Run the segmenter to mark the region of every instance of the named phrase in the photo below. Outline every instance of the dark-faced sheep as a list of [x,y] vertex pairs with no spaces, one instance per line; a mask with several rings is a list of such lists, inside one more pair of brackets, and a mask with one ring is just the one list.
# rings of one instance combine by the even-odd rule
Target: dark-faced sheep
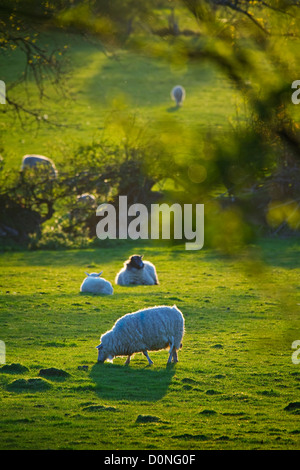
[[142,260],[143,256],[137,255],[132,255],[124,264],[124,266],[117,275],[115,279],[115,283],[119,285],[125,286],[132,285],[154,285],[159,283],[155,267],[151,262]]

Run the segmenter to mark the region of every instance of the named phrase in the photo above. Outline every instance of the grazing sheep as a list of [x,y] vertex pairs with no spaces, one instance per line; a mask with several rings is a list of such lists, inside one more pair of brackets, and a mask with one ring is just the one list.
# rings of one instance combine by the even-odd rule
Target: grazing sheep
[[98,362],[103,362],[107,359],[112,361],[115,356],[128,356],[125,364],[129,364],[131,355],[138,352],[142,352],[147,358],[149,365],[153,364],[148,354],[148,350],[151,351],[165,349],[170,346],[168,364],[172,362],[178,362],[177,352],[181,346],[184,330],[184,317],[178,308],[174,305],[173,307],[163,306],[158,306],[127,314],[117,320],[112,329],[101,336],[100,343],[97,347],[98,351]]
[[176,102],[176,106],[181,106],[185,98],[185,90],[182,86],[178,85],[173,88],[171,92],[171,98]]
[[33,155],[25,155],[22,160],[21,171],[23,171],[27,169],[28,168],[35,168],[43,166],[43,167],[48,169],[51,176],[56,177],[57,175],[57,171],[55,165],[52,160],[44,156],[32,154]]
[[132,255],[124,264],[124,266],[117,275],[115,279],[115,283],[123,286],[134,285],[154,285],[159,283],[155,267],[151,262],[147,261],[142,261],[143,256],[136,255]]
[[112,295],[113,293],[113,288],[110,282],[102,278],[99,276],[103,273],[101,272],[99,273],[90,273],[92,274],[85,273],[87,276],[82,283],[80,289],[81,292],[86,293],[99,294]]

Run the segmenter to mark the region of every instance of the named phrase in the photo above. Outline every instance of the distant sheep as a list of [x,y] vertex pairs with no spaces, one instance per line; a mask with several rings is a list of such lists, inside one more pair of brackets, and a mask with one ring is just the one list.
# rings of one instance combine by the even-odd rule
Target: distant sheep
[[185,98],[185,90],[182,86],[178,85],[173,88],[171,92],[171,98],[176,102],[176,106],[181,106]]
[[22,160],[21,171],[23,171],[27,169],[28,168],[32,168],[43,167],[48,169],[51,176],[56,177],[57,175],[57,171],[55,165],[52,160],[47,157],[41,155],[37,155],[31,154],[33,155],[25,155]]
[[77,202],[81,203],[85,205],[91,206],[95,204],[95,196],[91,194],[87,193],[76,196],[78,197],[77,198]]
[[142,260],[143,255],[132,255],[124,264],[124,266],[117,275],[115,279],[115,283],[119,285],[125,286],[132,285],[154,285],[159,283],[155,267],[151,262]]
[[100,294],[111,295],[113,294],[113,288],[110,282],[100,277],[102,273],[102,272],[98,273],[85,273],[87,276],[82,283],[80,289],[81,292],[84,293]]
[[127,356],[126,364],[130,363],[131,356],[135,353],[142,352],[148,360],[149,365],[153,364],[148,354],[148,350],[153,351],[165,349],[170,346],[169,353],[168,364],[172,362],[178,362],[177,352],[180,348],[184,332],[184,318],[180,310],[174,305],[173,307],[163,306],[158,306],[127,314],[117,320],[112,329],[104,334],[100,338],[100,343],[97,347],[98,351],[98,362],[102,363],[106,360],[112,361],[115,356]]

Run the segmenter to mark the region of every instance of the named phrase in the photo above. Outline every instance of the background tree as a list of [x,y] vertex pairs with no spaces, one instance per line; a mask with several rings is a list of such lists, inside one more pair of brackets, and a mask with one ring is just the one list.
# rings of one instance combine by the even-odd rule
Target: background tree
[[[65,62],[62,60],[67,50],[67,44],[63,47],[56,45],[51,38],[51,30],[54,24],[54,18],[62,8],[69,6],[73,3],[68,0],[62,0],[55,2],[31,0],[27,1],[21,0],[16,1],[2,0],[0,7],[0,54],[1,60],[6,60],[13,51],[15,60],[23,64],[23,70],[21,75],[6,85],[6,101],[10,109],[15,112],[23,123],[33,120],[39,124],[43,122],[58,125],[62,125],[57,119],[51,120],[48,115],[43,112],[42,99],[47,100],[52,93],[67,98],[67,89],[64,78],[67,70]],[[40,104],[32,105],[27,85],[32,79],[40,97]],[[21,84],[26,88],[27,99],[19,99],[14,96],[14,89]],[[47,89],[44,85],[47,81]]]
[[[129,49],[157,60],[174,61],[187,64],[210,62],[230,79],[234,87],[243,94],[249,117],[248,121],[235,123],[231,132],[223,133],[212,131],[198,132],[196,127],[188,130],[171,120],[165,124],[157,123],[160,142],[149,146],[143,136],[137,147],[128,128],[125,132],[125,145],[108,151],[109,161],[104,158],[105,166],[97,167],[97,171],[101,171],[101,178],[95,182],[91,172],[65,175],[65,187],[81,188],[80,181],[89,181],[90,187],[98,191],[104,180],[109,181],[111,186],[110,197],[115,198],[123,192],[130,194],[132,201],[150,198],[153,184],[167,176],[183,189],[182,193],[177,192],[175,197],[183,202],[202,202],[215,216],[208,219],[217,221],[211,231],[216,231],[220,217],[224,215],[224,223],[230,219],[240,222],[232,225],[232,232],[238,226],[245,227],[250,221],[279,232],[285,228],[293,231],[299,229],[300,173],[299,166],[300,144],[299,125],[295,119],[291,96],[291,84],[298,78],[299,48],[299,19],[300,11],[298,3],[285,0],[271,2],[239,0],[232,1],[218,0],[163,0],[139,2],[134,0],[116,1],[89,0],[83,1],[38,2],[34,0],[28,1],[3,2],[3,37],[1,48],[3,54],[11,48],[17,48],[26,59],[23,80],[31,73],[43,97],[45,94],[43,75],[46,69],[53,77],[53,86],[60,85],[57,79],[62,71],[59,52],[50,53],[50,48],[42,48],[42,42],[36,43],[35,35],[52,27],[79,32],[86,37],[99,37],[106,54],[114,53],[121,48]],[[80,150],[80,154],[99,153],[99,146],[91,150],[88,145]],[[182,26],[187,18],[196,25],[191,31]],[[41,120],[40,112],[29,109],[33,116]],[[17,102],[14,108],[18,111],[26,109]],[[94,160],[89,160],[89,169],[95,169]],[[8,102],[13,103],[8,89]],[[184,147],[184,159],[180,154]],[[212,199],[211,193],[218,194]],[[156,157],[151,159],[151,151]]]

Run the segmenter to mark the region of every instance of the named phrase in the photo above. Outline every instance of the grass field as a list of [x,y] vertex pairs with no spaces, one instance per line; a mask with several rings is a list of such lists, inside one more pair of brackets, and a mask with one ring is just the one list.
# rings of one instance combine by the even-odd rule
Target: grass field
[[[6,364],[0,365],[0,449],[103,449],[107,450],[168,449],[300,449],[300,365],[292,362],[292,343],[300,338],[299,239],[273,239],[262,240],[229,257],[206,247],[198,252],[185,251],[183,247],[141,242],[108,242],[97,248],[60,251],[20,251],[0,252],[0,339],[6,346]],[[49,83],[43,82],[49,95],[43,102],[42,113],[67,127],[34,124],[23,127],[14,114],[2,112],[0,124],[0,147],[6,168],[18,169],[24,154],[35,153],[50,156],[61,169],[68,155],[75,154],[79,145],[88,144],[103,134],[112,142],[123,137],[118,127],[110,126],[115,116],[136,117],[138,121],[161,131],[173,123],[180,131],[219,132],[234,128],[249,118],[245,102],[233,85],[219,70],[207,63],[169,63],[121,49],[115,58],[107,58],[99,49],[99,44],[85,41],[79,36],[51,32],[43,37],[44,42],[55,41],[61,46],[68,44],[69,75],[65,79],[66,95],[55,94]],[[125,358],[116,358],[113,363],[97,364],[97,347],[101,334],[110,329],[119,316],[143,308],[162,304],[177,305],[185,317],[186,329],[178,364],[166,368],[167,351],[149,353],[154,365],[150,367],[142,354],[136,354],[129,366],[124,366]],[[103,277],[112,282],[129,254],[140,253],[156,265],[160,283],[156,286],[114,287],[114,296],[81,295],[79,290],[85,271],[103,271]],[[25,68],[18,50],[1,58],[1,79],[10,87]],[[15,97],[25,100],[28,90],[31,108],[40,107],[37,89],[29,79],[25,89],[19,85],[14,89]],[[170,96],[171,87],[180,83],[186,88],[186,100],[182,108],[176,110]],[[227,245],[229,235],[220,231],[219,238],[223,237]],[[294,107],[295,114],[300,112],[300,107]]]
[[[226,258],[211,250],[186,252],[179,246],[166,249],[160,245],[126,244],[113,248],[58,252],[49,251],[4,253],[0,259],[1,339],[6,344],[6,365],[0,369],[1,400],[1,449],[276,449],[300,449],[299,411],[300,365],[293,364],[291,343],[300,338],[299,305],[299,244],[295,241],[264,240],[237,258]],[[150,354],[155,365],[149,367],[143,355],[137,353],[129,366],[124,366],[125,358],[118,358],[112,363],[97,364],[97,346],[100,334],[111,328],[116,319],[123,314],[142,308],[162,304],[171,305],[176,304],[185,316],[186,330],[178,364],[166,368],[167,350]],[[112,282],[124,259],[133,252],[141,252],[156,265],[160,282],[158,286],[115,287],[114,295],[110,297],[83,295],[78,292],[86,270],[103,269],[103,276]],[[61,376],[51,375],[51,368],[59,369]]]
[[[54,126],[46,123],[39,127],[35,124],[22,126],[15,115],[2,113],[0,125],[2,153],[7,168],[19,168],[23,155],[30,153],[46,155],[62,165],[67,155],[76,153],[79,144],[90,144],[95,138],[104,135],[111,141],[120,139],[120,129],[107,128],[108,124],[123,113],[126,118],[133,116],[147,127],[152,125],[161,130],[161,126],[177,124],[181,129],[196,128],[201,131],[229,129],[231,122],[236,122],[237,115],[241,120],[245,118],[244,100],[227,78],[221,72],[207,64],[180,64],[175,67],[164,62],[125,50],[117,51],[116,57],[108,58],[99,49],[97,42],[91,43],[73,35],[57,34],[44,38],[45,44],[54,40],[63,50],[64,44],[68,44],[68,53],[66,57],[66,67],[69,71],[62,81],[59,92],[55,91],[47,81],[44,82],[47,97],[40,103],[38,90],[32,80],[28,82],[25,89],[21,84],[14,88],[14,98],[24,102],[28,92],[30,99],[30,106],[34,109],[42,106],[42,115],[47,115],[49,121],[56,122],[68,127]],[[23,61],[20,52],[16,51],[9,56],[1,59],[1,79],[5,81],[8,89],[23,72]],[[177,111],[170,96],[171,88],[179,83],[187,89],[186,105]],[[64,89],[67,94],[61,94]]]

